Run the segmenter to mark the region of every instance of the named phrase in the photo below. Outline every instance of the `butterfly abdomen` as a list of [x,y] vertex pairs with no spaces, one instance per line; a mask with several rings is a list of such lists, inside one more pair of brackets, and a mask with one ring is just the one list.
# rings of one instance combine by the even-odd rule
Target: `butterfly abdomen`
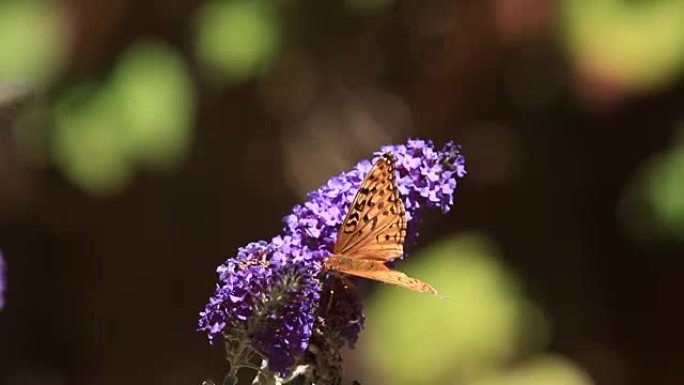
[[377,270],[377,263],[376,261],[353,258],[337,255],[335,255],[329,259],[325,266],[326,268],[343,272],[348,271]]

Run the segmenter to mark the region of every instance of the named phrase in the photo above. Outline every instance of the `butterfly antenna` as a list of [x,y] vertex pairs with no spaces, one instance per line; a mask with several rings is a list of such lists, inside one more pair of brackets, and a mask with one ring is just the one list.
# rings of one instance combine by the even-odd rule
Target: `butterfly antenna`
[[309,229],[310,228],[306,227],[305,230],[311,238],[316,238]]
[[330,295],[326,309],[326,315],[328,315],[332,305],[332,302],[335,292],[332,288],[330,291]]

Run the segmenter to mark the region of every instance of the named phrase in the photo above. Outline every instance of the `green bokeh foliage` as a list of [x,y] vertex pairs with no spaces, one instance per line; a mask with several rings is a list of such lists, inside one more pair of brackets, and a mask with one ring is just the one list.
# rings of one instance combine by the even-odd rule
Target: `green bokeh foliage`
[[125,53],[108,78],[104,82],[76,83],[58,97],[54,105],[55,129],[53,135],[53,148],[57,164],[74,183],[88,192],[100,195],[117,194],[129,183],[137,166],[154,170],[174,170],[184,159],[190,146],[192,122],[194,110],[194,92],[188,71],[183,61],[174,50],[160,42],[148,40],[139,42]]
[[548,332],[546,323],[540,312],[527,301],[514,275],[499,262],[497,250],[486,237],[476,234],[448,238],[412,255],[406,263],[400,263],[399,268],[414,276],[427,279],[440,292],[437,297],[417,294],[397,287],[383,286],[369,305],[367,311],[367,329],[361,338],[363,349],[368,355],[366,362],[372,365],[371,371],[379,373],[384,383],[398,384],[444,383],[445,379],[458,379],[464,381],[497,370],[519,351],[537,348],[545,344]]

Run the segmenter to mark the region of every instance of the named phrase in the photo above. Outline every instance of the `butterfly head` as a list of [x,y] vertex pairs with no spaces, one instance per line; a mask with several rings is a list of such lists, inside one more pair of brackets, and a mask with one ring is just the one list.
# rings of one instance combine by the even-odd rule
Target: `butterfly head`
[[453,146],[448,149],[448,150],[443,158],[439,161],[443,164],[452,164],[458,157],[462,155],[460,146]]
[[395,157],[391,151],[384,152],[381,156],[382,161],[389,165],[390,167],[394,167],[393,166],[396,161],[396,159]]
[[339,264],[340,259],[338,255],[333,254],[329,256],[328,256],[323,259],[322,266],[323,269],[329,271],[327,272],[331,272],[335,271],[335,267]]

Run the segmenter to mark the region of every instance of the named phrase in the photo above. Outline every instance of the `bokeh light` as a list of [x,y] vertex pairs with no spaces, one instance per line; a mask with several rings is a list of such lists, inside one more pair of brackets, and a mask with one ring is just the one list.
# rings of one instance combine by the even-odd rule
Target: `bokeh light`
[[118,193],[130,182],[137,166],[168,170],[176,168],[186,155],[191,138],[194,98],[188,71],[183,62],[171,48],[159,42],[142,41],[129,50],[114,69],[112,75],[105,82],[74,85],[57,99],[55,106],[55,125],[53,145],[57,164],[75,184],[91,193],[106,195]]
[[507,371],[502,371],[492,375],[485,379],[471,382],[467,385],[579,385],[590,385],[594,383],[584,371],[576,364],[564,357],[556,355],[543,354],[536,357],[526,362]]
[[667,151],[653,156],[637,169],[632,180],[626,187],[618,208],[618,214],[632,238],[641,241],[660,242],[670,240],[684,241],[684,145],[675,145]]
[[119,192],[129,181],[133,172],[126,141],[122,134],[124,130],[114,94],[110,90],[91,85],[78,85],[67,91],[56,101],[54,109],[55,123],[53,145],[56,163],[73,183],[86,191],[96,194],[111,194]]
[[651,173],[651,179],[648,188],[648,198],[656,216],[661,223],[668,231],[670,235],[684,241],[684,146],[677,146],[659,157],[652,166]]
[[400,263],[400,269],[415,277],[429,277],[429,281],[439,292],[438,297],[423,296],[393,287],[383,286],[368,305],[367,326],[361,344],[365,357],[366,370],[373,376],[371,383],[385,382],[395,384],[438,383],[460,383],[499,369],[520,351],[536,350],[544,347],[549,336],[548,324],[540,310],[530,303],[515,276],[499,260],[499,253],[491,240],[480,234],[466,234],[448,238],[412,255],[407,263]]
[[67,38],[64,23],[63,13],[58,3],[46,0],[7,0],[0,2],[0,81],[4,82],[9,81],[29,84],[33,87],[42,88],[56,75],[63,64],[66,53]]
[[255,1],[237,0],[213,0],[204,4],[196,16],[196,27],[197,31],[196,50],[198,57],[211,73],[219,75],[222,80],[230,82],[239,81],[250,77],[260,72],[274,57],[280,47],[280,23],[278,13],[272,2],[260,0]]
[[568,46],[573,59],[582,71],[628,91],[650,90],[667,85],[675,76],[679,76],[684,66],[684,1],[676,0],[642,1],[604,0],[563,0],[564,31]]
[[128,51],[115,70],[111,80],[111,86],[116,94],[121,109],[120,113],[123,119],[122,128],[130,150],[145,165],[157,169],[172,169],[178,166],[187,153],[191,138],[191,130],[194,111],[194,92],[189,73],[183,61],[171,48],[154,41],[142,41]]

